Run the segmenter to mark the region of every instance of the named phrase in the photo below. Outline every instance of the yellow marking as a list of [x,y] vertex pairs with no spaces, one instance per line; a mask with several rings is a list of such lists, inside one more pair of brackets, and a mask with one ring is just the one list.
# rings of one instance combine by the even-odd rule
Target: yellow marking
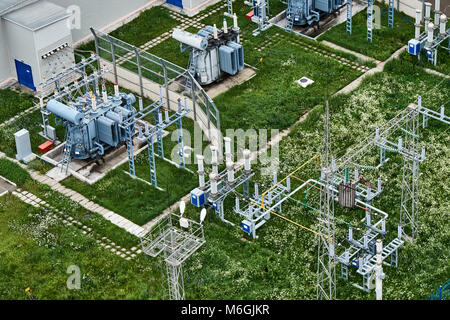
[[264,209],[266,209],[264,205],[264,196],[269,192],[275,188],[277,186],[286,180],[286,179],[311,162],[312,160],[317,159],[317,162],[320,167],[320,160],[318,155],[315,155],[292,172],[285,177],[285,178],[281,180],[266,191],[261,195],[262,199],[261,203],[262,203],[261,207]]

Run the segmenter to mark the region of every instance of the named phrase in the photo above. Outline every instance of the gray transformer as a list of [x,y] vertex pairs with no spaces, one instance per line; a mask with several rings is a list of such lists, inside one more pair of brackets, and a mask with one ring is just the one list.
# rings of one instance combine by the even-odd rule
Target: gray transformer
[[[47,103],[47,111],[54,114],[58,122],[63,122],[66,129],[66,143],[70,145],[71,153],[71,157],[77,159],[85,159],[94,158],[104,155],[105,150],[113,147],[117,147],[119,143],[126,141],[126,134],[125,129],[121,128],[120,124],[134,117],[136,113],[136,109],[132,106],[136,101],[134,95],[121,93],[105,99],[101,99],[95,96],[89,97],[78,97],[70,106],[53,99]],[[134,132],[134,127],[130,129]],[[94,103],[92,99],[96,100]]]
[[319,21],[321,15],[328,13],[331,13],[337,9],[344,4],[344,0],[288,0],[288,6],[286,12],[286,16],[292,20],[294,25],[310,25],[315,22]]
[[173,38],[180,41],[181,51],[190,50],[189,71],[201,85],[207,85],[220,80],[225,74],[234,75],[244,68],[244,54],[242,45],[239,44],[239,29],[233,28],[215,29],[211,26],[207,26],[196,34],[189,33],[180,29],[175,29],[172,35]]

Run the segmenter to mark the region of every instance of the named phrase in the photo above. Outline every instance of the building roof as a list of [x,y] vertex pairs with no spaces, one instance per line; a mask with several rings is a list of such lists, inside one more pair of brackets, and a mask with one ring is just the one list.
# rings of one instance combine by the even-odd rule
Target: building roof
[[26,5],[30,3],[32,3],[37,1],[39,0],[1,0],[0,3],[0,16],[1,16]]
[[[4,19],[19,25],[30,30],[34,31],[42,28],[72,15],[62,7],[47,1],[38,1],[9,13],[3,16]],[[6,0],[11,1],[13,0]]]

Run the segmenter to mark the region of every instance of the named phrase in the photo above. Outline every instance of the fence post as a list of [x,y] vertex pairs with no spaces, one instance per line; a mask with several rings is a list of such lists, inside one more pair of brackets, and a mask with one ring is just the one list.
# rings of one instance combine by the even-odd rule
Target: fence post
[[111,47],[112,60],[114,73],[115,83],[118,84],[118,80],[117,67],[116,62],[115,49],[114,44],[111,38],[108,33],[107,37],[110,43]]
[[93,28],[90,28],[92,35],[93,33],[95,46],[96,54],[98,59],[97,60],[98,69],[100,72],[101,68],[100,57],[99,52],[99,48],[98,39],[96,34]]
[[141,61],[140,55],[138,49],[139,48],[133,47],[137,60],[138,69],[139,81],[141,97],[143,98],[144,97],[143,82],[142,78]]
[[161,58],[160,57],[160,62],[163,68],[164,82],[164,83],[166,94],[167,108],[170,109],[169,89],[168,86],[167,68],[165,63],[163,59]]

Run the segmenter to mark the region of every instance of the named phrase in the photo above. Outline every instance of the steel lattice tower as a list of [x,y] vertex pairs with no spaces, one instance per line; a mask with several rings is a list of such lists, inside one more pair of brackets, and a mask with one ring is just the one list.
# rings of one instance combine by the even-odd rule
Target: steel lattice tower
[[416,107],[415,111],[410,113],[409,117],[404,126],[405,135],[404,140],[404,148],[410,152],[411,156],[403,156],[403,163],[402,186],[402,191],[400,213],[400,221],[403,228],[403,232],[414,239],[417,234],[417,224],[416,224],[418,201],[417,197],[419,194],[419,165],[421,160],[418,148],[419,132],[419,113],[416,106],[412,104],[411,108]]
[[329,136],[329,112],[328,101],[326,101],[325,108],[324,153],[322,169],[322,178],[324,182],[325,188],[320,194],[320,213],[318,219],[318,230],[319,234],[318,251],[317,287],[317,299],[322,300],[333,300],[336,296],[336,278],[334,258],[334,233],[335,229],[334,214],[334,200],[333,200],[330,187],[333,180],[333,171],[329,164],[330,147]]

